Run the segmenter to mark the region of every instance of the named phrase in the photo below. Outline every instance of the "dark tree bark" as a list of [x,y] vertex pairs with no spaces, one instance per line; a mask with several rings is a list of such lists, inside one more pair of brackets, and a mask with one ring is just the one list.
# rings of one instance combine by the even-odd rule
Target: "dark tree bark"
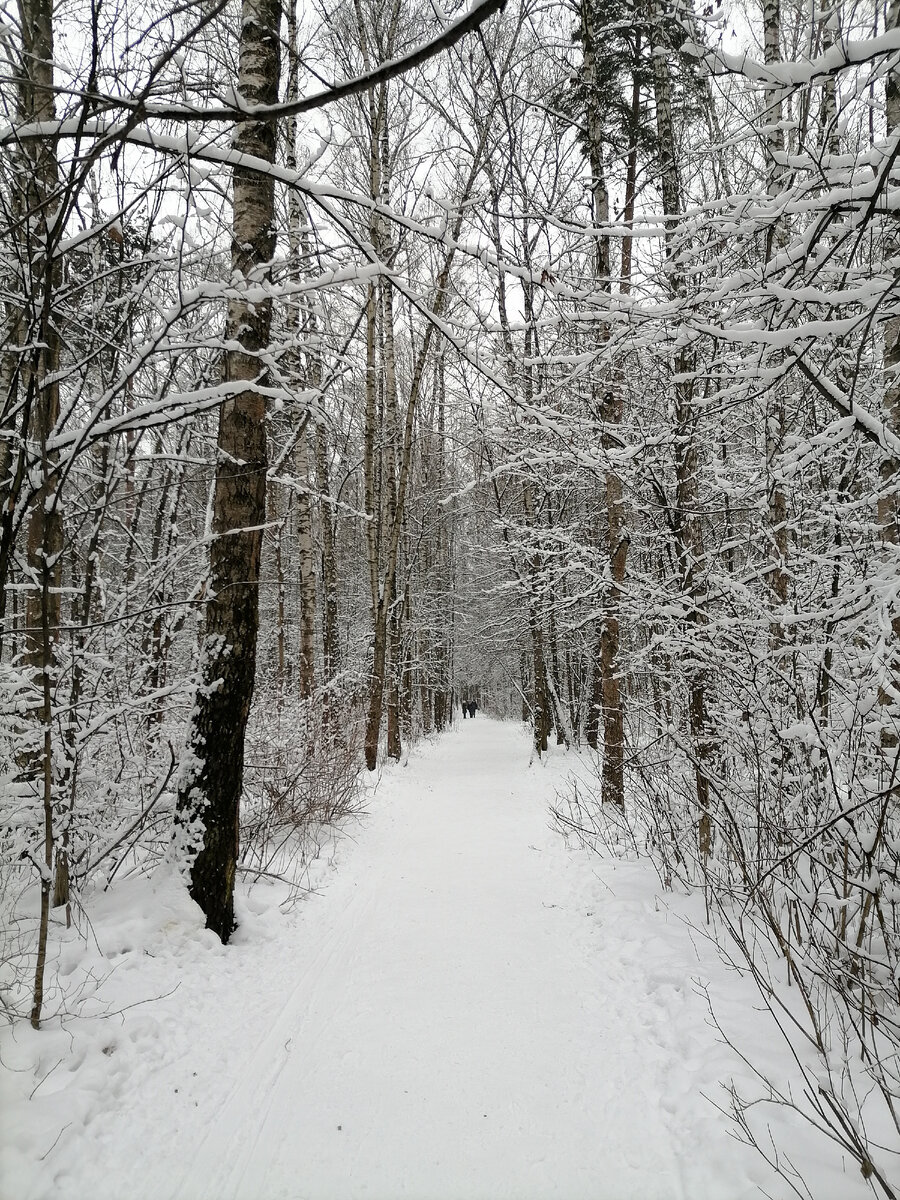
[[316,479],[320,500],[319,519],[322,553],[322,580],[323,600],[322,623],[323,679],[326,684],[330,684],[340,670],[341,662],[338,616],[338,582],[334,509],[332,504],[328,455],[327,432],[321,423],[316,430]]
[[[624,807],[624,725],[620,660],[620,612],[629,541],[626,528],[623,483],[618,474],[610,468],[606,473],[604,498],[607,521],[606,551],[611,585],[604,598],[587,731],[588,744],[594,749],[598,748],[600,719],[602,714],[603,734],[602,802]],[[603,100],[597,61],[602,36],[595,27],[596,12],[590,3],[581,4],[583,58],[582,71],[587,90],[586,126],[588,155],[591,167],[594,223],[599,230],[609,223],[609,197],[604,174],[605,141],[602,107]],[[608,432],[622,425],[624,414],[624,389],[613,370],[600,399],[599,408],[604,427],[602,444],[608,452],[618,440]],[[600,292],[609,298],[612,291],[609,236],[596,236],[595,274]],[[636,160],[636,141],[632,130],[632,148],[627,162],[625,215],[628,222],[633,221]],[[630,288],[631,264],[631,239],[623,239],[620,291],[627,293]],[[632,101],[632,121],[639,110],[639,94],[635,85]],[[604,322],[600,330],[601,345],[608,340],[609,328]]]
[[[703,542],[699,511],[699,456],[697,442],[698,409],[694,403],[690,352],[683,347],[675,358],[674,412],[675,426],[674,450],[676,487],[675,502],[671,518],[683,594],[690,600],[684,626],[690,639],[687,650],[688,716],[694,752],[694,770],[699,817],[698,846],[704,862],[712,849],[712,826],[710,812],[710,787],[707,771],[713,745],[707,710],[707,673],[699,663],[696,645],[706,624],[704,587],[698,567],[703,557]],[[672,221],[681,213],[682,195],[672,112],[672,87],[667,48],[662,36],[664,12],[663,0],[655,0],[653,11],[653,75],[659,155],[660,183],[667,226],[666,243],[667,271],[671,296],[682,297],[686,287],[683,273],[674,260],[672,241]]]
[[[22,440],[13,482],[5,499],[3,577],[5,585],[13,527],[13,506],[26,480],[26,460],[36,449],[38,461],[28,464],[41,482],[33,488],[27,523],[28,589],[25,610],[26,627],[24,664],[31,671],[35,695],[34,711],[40,730],[25,770],[35,779],[43,810],[43,868],[41,877],[39,934],[31,1023],[37,1029],[41,1020],[54,846],[54,777],[51,721],[55,683],[55,652],[60,625],[62,520],[47,442],[59,418],[59,372],[60,345],[53,305],[60,274],[56,251],[59,234],[58,165],[54,141],[29,142],[19,165],[21,190],[16,198],[27,216],[28,231],[19,250],[29,277],[30,301],[19,326],[32,348],[24,357],[22,411],[22,427],[28,434]],[[18,81],[20,113],[24,120],[51,120],[55,117],[53,4],[49,0],[21,0],[22,64]]]
[[[241,347],[225,351],[224,380],[247,385],[224,402],[220,415],[210,568],[210,594],[201,654],[202,684],[197,694],[190,737],[191,761],[179,789],[178,819],[196,853],[191,870],[190,893],[205,912],[207,925],[226,943],[234,927],[233,892],[238,850],[245,730],[253,692],[258,621],[258,581],[266,492],[265,400],[258,386],[267,378],[259,353],[268,347],[271,321],[271,301],[233,300],[229,305],[225,338]],[[248,284],[265,278],[275,249],[273,180],[266,175],[234,167],[232,267]],[[278,0],[243,0],[239,77],[239,93],[248,104],[273,104],[277,101],[280,69],[279,27],[282,12]],[[245,120],[234,138],[237,150],[272,163],[275,157],[275,122]]]

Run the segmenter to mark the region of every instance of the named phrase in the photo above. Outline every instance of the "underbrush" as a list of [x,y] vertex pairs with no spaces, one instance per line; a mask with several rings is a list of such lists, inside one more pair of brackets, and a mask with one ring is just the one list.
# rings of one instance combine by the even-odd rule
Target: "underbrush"
[[274,876],[287,881],[300,892],[304,889],[310,863],[318,858],[333,828],[363,813],[359,774],[362,758],[363,714],[347,709],[338,716],[312,704],[300,712],[263,712],[250,721],[245,744],[245,768],[241,826],[241,849],[238,870],[249,880]]
[[[92,913],[102,896],[133,879],[153,875],[159,868],[183,870],[184,864],[174,862],[173,831],[177,784],[177,741],[183,734],[183,714],[173,707],[170,720],[147,722],[146,714],[123,711],[73,748],[56,769],[53,860],[56,878],[64,864],[68,895],[50,910],[45,1012],[49,1016],[77,1003],[56,969],[61,942],[93,940]],[[360,812],[361,719],[351,708],[325,716],[315,704],[282,706],[263,694],[255,705],[247,734],[238,875],[247,889],[263,878],[287,884],[287,904],[305,894],[311,886],[310,870],[343,823]],[[0,1012],[11,1021],[27,1018],[33,1001],[38,967],[40,879],[45,871],[44,818],[38,787],[11,750],[0,747]],[[20,719],[16,709],[6,714],[5,747],[15,745]]]
[[716,763],[703,761],[713,798],[709,810],[713,833],[709,853],[701,853],[700,820],[695,783],[696,760],[682,743],[634,756],[625,809],[602,807],[600,771],[572,781],[556,801],[555,818],[562,832],[598,854],[650,858],[664,888],[703,893],[707,924],[699,933],[712,939],[729,965],[752,979],[785,1052],[786,1073],[776,1078],[751,1046],[742,1045],[739,1030],[718,1028],[753,1071],[759,1086],[754,1096],[731,1089],[726,1106],[740,1136],[762,1154],[803,1200],[813,1195],[791,1162],[790,1148],[773,1144],[766,1115],[768,1105],[790,1108],[835,1145],[845,1161],[854,1162],[874,1195],[896,1200],[900,1167],[900,821],[894,777],[895,753],[856,754],[852,770],[807,738],[775,737],[766,745],[760,722],[752,732],[758,759],[734,737]]

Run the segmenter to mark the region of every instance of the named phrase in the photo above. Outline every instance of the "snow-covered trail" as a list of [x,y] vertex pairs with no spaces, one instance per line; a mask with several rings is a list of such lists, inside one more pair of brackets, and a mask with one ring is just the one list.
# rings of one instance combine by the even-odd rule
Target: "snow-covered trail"
[[672,1199],[684,1195],[677,1148],[659,1102],[660,1085],[645,1052],[646,983],[586,944],[597,927],[590,914],[573,910],[564,867],[549,844],[546,781],[539,768],[526,775],[523,736],[511,726],[477,718],[411,764],[366,829],[350,869],[331,886],[296,955],[297,981],[272,1030],[257,1049],[250,1075],[214,1115],[208,1136],[176,1193],[178,1200],[310,1197],[567,1197]]
[[[320,862],[326,883],[285,915],[277,908],[285,889],[264,882],[240,898],[241,926],[227,949],[205,930],[179,879],[170,874],[130,879],[91,899],[92,943],[60,931],[54,970],[86,999],[39,1034],[21,1025],[0,1036],[0,1076],[13,1120],[0,1123],[0,1199],[9,1200],[476,1200],[750,1200],[761,1192],[780,1200],[791,1191],[756,1154],[735,1142],[729,1121],[713,1107],[731,1077],[753,1090],[753,1076],[712,1027],[703,988],[711,987],[718,1017],[771,1065],[783,1058],[751,983],[725,968],[712,946],[682,918],[703,922],[700,899],[662,895],[649,864],[604,859],[564,846],[548,808],[580,759],[560,753],[529,766],[529,741],[519,727],[479,717],[415,748],[406,764],[388,767],[353,838],[339,842],[336,871]],[[816,1174],[815,1200],[850,1200],[866,1190],[839,1160]]]

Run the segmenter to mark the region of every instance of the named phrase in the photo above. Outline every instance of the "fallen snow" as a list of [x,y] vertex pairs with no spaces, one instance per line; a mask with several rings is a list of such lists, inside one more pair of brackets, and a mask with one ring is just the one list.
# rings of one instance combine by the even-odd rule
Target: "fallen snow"
[[[703,934],[701,901],[664,893],[648,864],[602,859],[566,846],[550,820],[549,807],[577,759],[563,754],[529,766],[529,744],[519,728],[478,717],[415,749],[406,765],[391,767],[368,799],[369,815],[335,842],[318,863],[318,887],[302,903],[286,906],[283,886],[264,882],[240,893],[240,928],[226,950],[208,933],[175,874],[123,881],[89,902],[90,941],[54,929],[54,1002],[63,1010],[38,1033],[19,1023],[0,1034],[3,1122],[0,1128],[0,1194],[4,1200],[395,1200],[544,1200],[726,1200],[794,1194],[758,1154],[736,1141],[726,1115],[728,1081],[752,1095],[760,1088],[737,1051],[724,1044],[710,1019],[707,996],[741,1052],[763,1067],[779,1070],[786,1056],[750,982],[725,966]],[[829,1145],[774,1108],[762,1114],[804,1175],[815,1200],[848,1200],[872,1194]]]

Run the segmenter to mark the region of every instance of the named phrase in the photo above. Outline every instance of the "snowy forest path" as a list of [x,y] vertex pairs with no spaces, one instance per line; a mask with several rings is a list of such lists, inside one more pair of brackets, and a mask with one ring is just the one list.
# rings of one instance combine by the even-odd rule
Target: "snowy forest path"
[[348,862],[307,914],[295,962],[299,982],[257,1050],[242,1083],[213,1115],[208,1135],[176,1194],[179,1200],[266,1200],[326,1197],[568,1198],[670,1200],[686,1195],[676,1130],[663,1102],[665,1062],[658,1043],[672,1015],[671,997],[660,1005],[657,980],[648,990],[645,966],[623,930],[605,947],[594,911],[585,911],[567,876],[564,845],[550,827],[551,777],[537,764],[528,769],[528,747],[519,728],[479,717],[417,753],[385,783],[386,803],[377,804]]
[[[743,1046],[780,1055],[753,985],[725,966],[705,933],[702,898],[663,893],[649,863],[596,855],[564,843],[549,811],[577,774],[591,776],[591,760],[554,748],[545,762],[530,761],[530,740],[521,727],[479,716],[417,746],[404,764],[390,764],[367,796],[367,815],[326,843],[311,869],[316,889],[282,912],[288,888],[269,879],[239,890],[240,926],[227,948],[203,924],[175,870],[136,875],[91,900],[96,947],[73,934],[62,941],[57,971],[79,970],[86,996],[81,1015],[68,1017],[55,1033],[20,1028],[0,1045],[4,1079],[35,1093],[19,1124],[0,1126],[0,1200],[457,1200],[757,1200],[759,1183],[777,1200],[791,1193],[755,1153],[735,1142],[729,1122],[715,1107],[732,1077],[751,1092],[756,1081],[711,1023],[705,990],[709,986],[717,1015]],[[815,1200],[855,1196],[843,1171]],[[38,1086],[15,1065],[40,1049]]]

